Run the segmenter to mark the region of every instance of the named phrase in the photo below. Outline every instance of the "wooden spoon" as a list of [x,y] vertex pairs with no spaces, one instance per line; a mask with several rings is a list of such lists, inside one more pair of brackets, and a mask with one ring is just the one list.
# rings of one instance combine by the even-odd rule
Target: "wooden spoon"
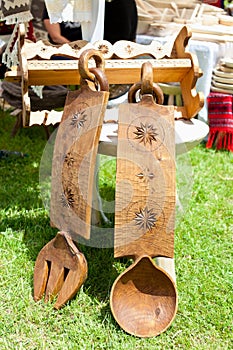
[[177,294],[175,284],[169,275],[161,268],[155,264],[151,257],[145,255],[137,258],[133,264],[116,279],[112,287],[110,299],[112,312],[119,325],[128,333],[141,337],[152,337],[158,335],[166,330],[172,322],[175,316],[177,309]]
[[136,92],[140,89],[142,97],[140,103],[132,103],[120,106],[119,116],[116,186],[115,230],[114,257],[133,257],[135,261],[130,267],[119,276],[113,285],[111,292],[110,303],[112,312],[119,325],[128,333],[142,337],[148,337],[155,336],[166,330],[174,319],[177,308],[177,293],[174,281],[162,268],[156,266],[151,258],[161,256],[173,258],[174,252],[175,176],[175,144],[174,121],[174,106],[163,106],[154,102],[154,95],[159,103],[163,102],[163,93],[153,82],[152,65],[148,62],[142,65],[142,82],[134,85],[129,92],[129,102],[136,102]]

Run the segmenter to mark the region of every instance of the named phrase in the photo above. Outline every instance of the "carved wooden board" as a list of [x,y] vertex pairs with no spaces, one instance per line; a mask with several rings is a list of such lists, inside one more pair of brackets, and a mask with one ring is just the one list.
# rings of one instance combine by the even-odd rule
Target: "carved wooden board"
[[150,96],[144,95],[140,103],[120,105],[119,114],[116,189],[115,222],[115,238],[114,253],[115,257],[129,256],[133,257],[146,254],[152,257],[159,256],[174,257],[174,229],[176,192],[175,187],[175,142],[174,119],[174,107],[158,105],[152,102]]
[[78,59],[83,51],[87,49],[95,49],[101,52],[105,59],[109,59],[115,55],[119,58],[127,59],[132,58],[148,55],[155,58],[160,59],[164,57],[170,57],[177,34],[176,33],[170,37],[169,41],[163,44],[159,41],[153,40],[151,44],[147,45],[139,44],[134,42],[123,40],[118,41],[113,45],[109,42],[105,40],[99,40],[93,44],[86,42],[88,41],[80,40],[71,43],[67,43],[62,45],[53,45],[46,41],[41,40],[36,42],[25,41],[25,53],[28,61],[29,60],[37,57],[41,59],[51,59],[52,56],[60,56]]
[[109,92],[93,91],[87,86],[77,91],[68,93],[61,123],[58,130],[56,138],[53,158],[52,175],[52,187],[51,196],[50,217],[52,224],[61,230],[68,231],[74,240],[78,241],[78,235],[88,239],[90,235],[90,227],[92,203],[92,197],[95,163],[99,139]]

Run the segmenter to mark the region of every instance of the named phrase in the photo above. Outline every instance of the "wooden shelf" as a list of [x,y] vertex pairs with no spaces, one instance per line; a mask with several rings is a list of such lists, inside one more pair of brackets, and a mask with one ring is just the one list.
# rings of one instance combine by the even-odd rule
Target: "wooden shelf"
[[[33,60],[28,62],[28,85],[57,85],[61,84],[66,85],[75,85],[80,83],[80,77],[78,69],[78,60],[72,60],[68,61],[60,60]],[[140,80],[140,69],[145,59],[117,60],[105,60],[105,71],[109,84],[130,84]],[[181,81],[188,73],[192,67],[190,59],[149,59],[153,67],[154,77],[154,82],[174,82]],[[20,69],[7,72],[4,79],[11,82],[21,82],[22,76]],[[90,67],[95,66],[90,63]]]
[[[116,43],[111,47],[111,44],[105,41],[96,43],[96,47],[102,54],[104,58],[105,72],[109,84],[133,84],[141,80],[141,67],[144,62],[149,60],[153,68],[153,81],[156,83],[179,83],[180,85],[183,103],[182,107],[177,108],[179,118],[191,119],[200,111],[204,104],[204,94],[196,92],[196,84],[197,80],[202,74],[196,56],[186,51],[186,47],[191,36],[191,33],[185,25],[171,42],[161,47],[155,42],[150,45],[142,45],[132,42],[120,41]],[[79,85],[80,79],[78,64],[81,50],[85,50],[86,43],[80,43],[79,51],[75,47],[57,48],[48,44],[32,43],[29,45],[25,40],[25,33],[21,29],[19,32],[19,65],[5,74],[5,80],[15,83],[21,82],[22,90],[23,114],[23,126],[30,126],[30,99],[28,95],[28,86],[33,85]],[[55,56],[61,56],[60,51],[67,59],[53,59],[55,52]],[[92,68],[95,64],[94,60],[89,60],[88,67]]]

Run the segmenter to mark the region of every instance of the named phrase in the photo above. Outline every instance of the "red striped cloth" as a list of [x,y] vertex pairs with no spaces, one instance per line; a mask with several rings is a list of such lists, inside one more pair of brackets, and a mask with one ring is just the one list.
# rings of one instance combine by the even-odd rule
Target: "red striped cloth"
[[228,94],[211,92],[207,98],[208,110],[209,127],[210,129],[208,139],[206,146],[207,148],[216,147],[216,149],[225,149],[233,152],[233,95]]
[[224,8],[223,0],[204,0],[201,2],[206,3],[207,3],[207,4],[221,8]]

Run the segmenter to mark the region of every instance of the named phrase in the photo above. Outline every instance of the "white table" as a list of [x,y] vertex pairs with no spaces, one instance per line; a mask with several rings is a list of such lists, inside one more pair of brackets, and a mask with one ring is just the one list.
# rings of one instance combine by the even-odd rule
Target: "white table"
[[[227,51],[227,44],[221,43],[210,42],[200,41],[190,39],[187,49],[190,52],[196,54],[197,58],[198,58],[199,66],[203,72],[203,76],[197,80],[196,88],[197,92],[203,92],[205,99],[205,105],[199,113],[197,118],[207,123],[208,121],[208,111],[207,106],[206,99],[210,92],[211,81],[213,68],[214,68],[219,59],[225,55]],[[137,42],[141,44],[150,44],[154,40],[158,41],[162,43],[169,41],[170,37],[157,37],[149,35],[137,35]]]
[[[209,129],[208,125],[204,122],[195,118],[190,120],[175,120],[175,134],[176,152],[176,156],[187,152],[197,145],[208,135]],[[108,109],[105,116],[105,120],[107,123],[103,125],[99,143],[98,154],[104,154],[110,156],[116,156],[117,152],[117,134],[118,126],[117,122],[118,118],[118,107]],[[114,122],[108,122],[109,120]]]

